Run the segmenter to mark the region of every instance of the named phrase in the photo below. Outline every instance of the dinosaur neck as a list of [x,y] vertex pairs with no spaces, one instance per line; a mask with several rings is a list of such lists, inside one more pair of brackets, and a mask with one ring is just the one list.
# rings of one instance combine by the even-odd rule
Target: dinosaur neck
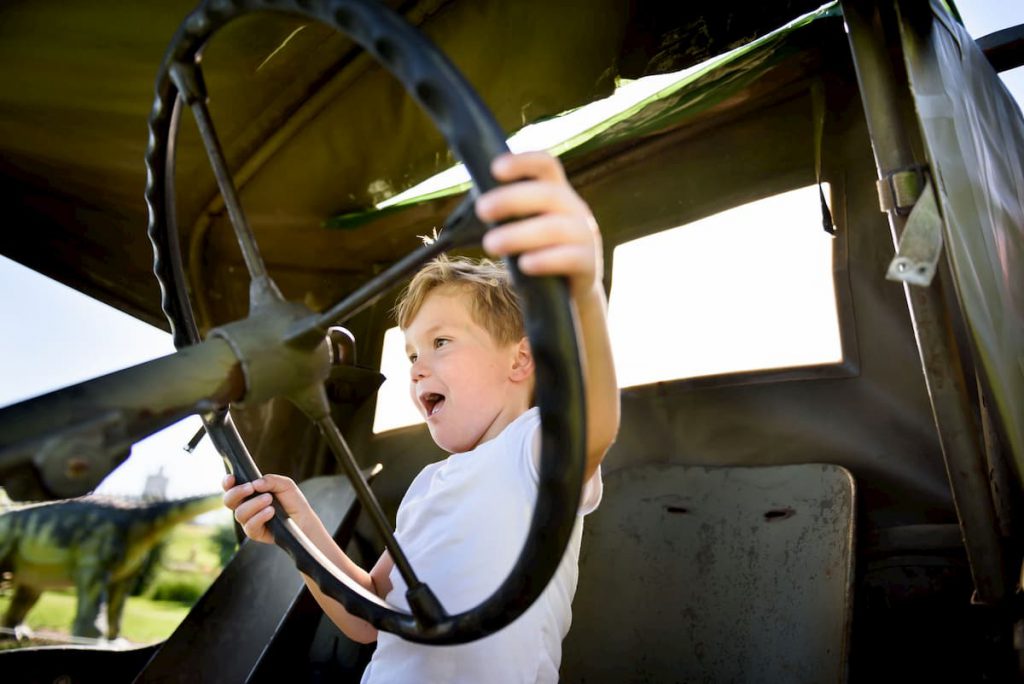
[[189,520],[203,513],[214,510],[222,506],[222,497],[218,494],[208,495],[155,503],[148,510],[148,534],[161,534],[176,525]]

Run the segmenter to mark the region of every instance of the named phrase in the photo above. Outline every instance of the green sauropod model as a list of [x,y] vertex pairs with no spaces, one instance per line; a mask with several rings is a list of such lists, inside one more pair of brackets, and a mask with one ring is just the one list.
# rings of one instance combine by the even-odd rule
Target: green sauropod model
[[72,633],[78,636],[96,637],[101,635],[95,624],[105,594],[107,604],[108,639],[118,637],[123,608],[133,580],[141,569],[147,554],[174,526],[220,506],[222,496],[215,494],[165,501],[128,501],[94,495],[52,502],[23,504],[12,502],[0,506],[0,571],[13,573],[14,595],[2,622],[4,627],[13,628],[19,625],[45,590],[65,586],[76,586],[78,598]]

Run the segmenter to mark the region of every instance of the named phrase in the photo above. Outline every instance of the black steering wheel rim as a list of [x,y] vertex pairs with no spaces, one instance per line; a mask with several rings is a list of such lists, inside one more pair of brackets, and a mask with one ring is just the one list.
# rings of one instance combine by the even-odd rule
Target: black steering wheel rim
[[[150,212],[149,233],[154,249],[154,271],[161,286],[163,310],[171,326],[177,348],[199,343],[200,339],[185,281],[174,208],[174,153],[181,98],[171,74],[176,64],[195,64],[206,41],[222,26],[245,13],[270,10],[324,23],[349,36],[388,69],[429,115],[471,175],[475,195],[498,185],[490,173],[490,160],[507,150],[502,130],[465,80],[440,52],[398,16],[374,0],[211,0],[193,11],[178,30],[166,54],[156,82],[156,96],[149,122],[150,138],[146,159],[148,178],[146,197]],[[479,606],[453,616],[441,612],[429,620],[393,608],[321,563],[284,519],[272,519],[275,540],[325,592],[343,604],[349,612],[410,641],[434,644],[464,643],[496,632],[524,612],[542,592],[558,565],[571,535],[580,498],[585,457],[584,397],[574,318],[565,283],[561,279],[523,277],[513,259],[506,260],[516,289],[523,301],[526,328],[537,366],[536,401],[541,413],[541,453],[537,502],[524,546],[513,568],[497,590]],[[212,440],[243,480],[260,475],[225,409],[203,416]]]

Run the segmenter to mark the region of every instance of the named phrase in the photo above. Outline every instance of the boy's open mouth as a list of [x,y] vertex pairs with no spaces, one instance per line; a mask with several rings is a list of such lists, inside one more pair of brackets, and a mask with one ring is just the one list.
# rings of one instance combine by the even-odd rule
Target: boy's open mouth
[[429,392],[421,395],[420,400],[425,409],[428,418],[440,410],[445,401],[445,396],[438,393]]

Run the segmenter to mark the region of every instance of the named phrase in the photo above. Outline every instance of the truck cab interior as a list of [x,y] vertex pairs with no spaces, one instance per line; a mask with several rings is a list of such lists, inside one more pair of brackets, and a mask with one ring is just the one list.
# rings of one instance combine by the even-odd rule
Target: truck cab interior
[[[916,0],[773,1],[759,4],[622,2],[509,3],[448,0],[380,2],[437,45],[477,93],[506,136],[542,132],[601,226],[611,330],[621,388],[622,428],[603,465],[604,499],[585,522],[579,581],[560,671],[564,682],[735,682],[1015,681],[1020,675],[1021,478],[1024,473],[1024,309],[1020,288],[1024,237],[1024,119],[996,72],[1024,64],[1021,26],[979,42],[967,35],[951,2]],[[278,396],[274,379],[239,400],[253,378],[211,371],[204,403],[192,403],[220,448],[231,452],[237,434],[256,468],[296,478],[349,554],[367,567],[385,547],[380,527],[345,472],[368,485],[389,522],[418,470],[444,457],[422,423],[393,413],[406,391],[391,309],[404,277],[395,277],[364,297],[361,290],[466,217],[467,175],[420,186],[490,144],[460,141],[448,94],[402,84],[412,54],[376,30],[361,1],[213,0],[159,5],[13,3],[0,11],[0,81],[11,84],[0,97],[0,187],[12,229],[0,233],[1,254],[174,334],[180,358],[155,376],[219,367],[218,330],[254,315],[266,303],[232,215],[239,205],[274,288],[303,311],[273,323],[280,339],[312,315],[330,353],[322,384],[330,417],[354,456],[348,467],[301,401]],[[295,551],[246,543],[168,641],[133,649],[31,648],[0,652],[0,668],[71,681],[357,681],[373,648],[349,641],[319,611],[296,572]],[[79,392],[103,409],[94,414],[62,395],[0,409],[0,482],[13,499],[38,500],[83,495],[126,456],[120,425],[128,404],[170,418],[183,404],[128,393],[113,422],[89,429],[113,410],[96,397],[121,393],[119,384]],[[213,123],[237,201],[226,196],[194,113],[197,100]],[[556,347],[571,325],[541,316],[533,324]],[[572,391],[552,393],[544,410],[572,416]],[[340,328],[326,329],[325,311],[352,300]],[[202,66],[205,87],[175,67],[184,56]],[[39,453],[41,439],[66,439],[74,448]],[[455,241],[453,251],[479,256],[479,243]],[[567,134],[548,131],[573,117],[585,120]]]

